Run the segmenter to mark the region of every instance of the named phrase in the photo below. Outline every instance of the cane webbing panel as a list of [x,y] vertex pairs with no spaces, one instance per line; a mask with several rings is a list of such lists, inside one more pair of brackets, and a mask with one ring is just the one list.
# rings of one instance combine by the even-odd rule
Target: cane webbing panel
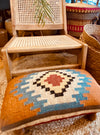
[[[74,69],[67,69],[63,70],[57,70],[38,72],[22,76],[17,77],[10,81],[7,87],[1,111],[1,115],[0,122],[2,131],[3,130],[11,129],[16,127],[21,128],[20,126],[28,126],[50,121],[64,118],[83,114],[96,112],[100,111],[100,87],[89,73],[84,70]],[[25,125],[23,124],[28,123]],[[31,123],[28,122],[33,122]]]
[[[35,8],[33,4],[34,2],[34,0],[16,0],[12,1],[15,5],[14,9],[15,7],[14,15],[15,15],[14,17],[16,26],[17,24],[20,25],[22,24],[23,25],[27,24],[25,25],[31,25],[29,24],[35,25],[35,23],[36,23],[34,19],[35,13]],[[55,18],[54,24],[60,24],[64,23],[61,21],[63,21],[62,16],[62,0],[47,0],[49,4],[50,4],[54,14],[54,20]],[[53,24],[50,20],[46,19],[46,24]]]
[[12,50],[13,52],[13,50],[22,49],[20,48],[25,49],[33,49],[31,48],[37,49],[41,48],[43,49],[47,48],[51,49],[50,48],[52,49],[57,47],[64,48],[62,47],[68,48],[66,47],[70,48],[75,47],[73,48],[77,47],[75,48],[81,48],[82,46],[82,45],[69,37],[68,37],[64,35],[59,35],[61,36],[44,36],[40,37],[42,36],[34,37],[16,37],[10,44],[7,49],[8,51]]

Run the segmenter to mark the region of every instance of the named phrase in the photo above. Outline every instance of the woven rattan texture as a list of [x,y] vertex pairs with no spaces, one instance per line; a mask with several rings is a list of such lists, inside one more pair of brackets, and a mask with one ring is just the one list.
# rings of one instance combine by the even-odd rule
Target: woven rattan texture
[[28,122],[34,121],[32,123],[28,123],[27,126],[31,125],[39,124],[41,123],[64,118],[81,114],[83,114],[100,111],[100,87],[92,77],[89,73],[84,70],[74,69],[68,69],[66,70],[56,70],[40,72],[29,74],[24,76],[20,76],[10,81],[6,90],[3,104],[1,112],[1,122],[0,122],[2,130],[5,130],[13,128],[17,126],[20,126]]
[[93,46],[95,48],[100,50],[100,43],[97,39],[92,36],[92,35],[96,35],[100,36],[100,25],[92,24],[86,24],[84,27],[82,38],[84,42],[86,42],[89,46]]
[[71,34],[69,35],[77,37],[79,38],[83,31],[83,29],[84,25],[89,24],[90,24],[95,17],[96,16],[98,16],[98,12],[100,11],[100,8],[97,7],[92,5],[92,6],[87,4],[81,3],[70,3],[72,4],[67,4],[66,8],[67,12],[67,26],[68,34]]
[[[16,9],[15,12],[15,21],[16,25],[19,24],[28,24],[26,25],[30,24],[34,24],[35,22],[34,18],[35,14],[34,11],[35,13],[35,8],[33,4],[34,2],[34,0],[15,0]],[[48,0],[48,1],[51,6],[52,7],[55,19],[55,22],[53,23],[58,24],[62,24],[62,5],[61,0],[55,0],[57,1],[52,0]],[[49,24],[51,24],[51,20],[50,22],[47,18],[46,21],[46,23]]]
[[28,48],[33,47],[35,48],[40,47],[48,47],[63,46],[68,46],[72,45],[73,47],[73,45],[77,46],[81,46],[81,44],[76,42],[76,41],[68,37],[61,35],[63,36],[59,35],[61,36],[44,36],[41,38],[40,36],[36,37],[16,37],[11,44],[10,44],[8,49],[13,48],[20,48],[24,47]]
[[97,39],[92,36],[92,35],[96,35],[100,36],[100,25],[90,24],[88,24],[84,26],[83,34],[81,36],[81,40],[86,43],[88,44],[88,52],[87,57],[86,70],[91,73],[98,83],[100,84],[100,43]]
[[79,2],[81,3],[70,3],[72,4],[68,3],[66,9],[68,10],[66,11],[74,12],[87,13],[95,13],[100,11],[100,7],[93,5],[91,5],[83,3]]
[[94,75],[93,76],[99,84],[100,86],[100,50],[98,50],[90,46],[88,48],[87,62],[86,65],[86,70],[92,74],[90,75]]

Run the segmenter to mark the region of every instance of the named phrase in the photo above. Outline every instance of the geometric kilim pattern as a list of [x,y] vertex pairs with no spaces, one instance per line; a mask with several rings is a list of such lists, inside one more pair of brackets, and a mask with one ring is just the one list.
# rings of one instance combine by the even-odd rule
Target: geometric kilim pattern
[[[82,96],[85,94],[90,92],[85,88],[90,87],[91,82],[91,78],[86,77],[86,75],[85,74],[81,74],[81,72],[73,69],[68,69],[66,70],[58,70],[39,72],[30,74],[23,78],[22,78],[20,83],[16,84],[16,86],[17,88],[10,91],[10,93],[13,93],[14,91],[14,96],[21,95],[19,94],[23,95],[17,99],[20,101],[27,98],[27,102],[25,99],[24,105],[26,106],[31,103],[33,103],[33,106],[29,108],[31,109],[29,110],[34,110],[38,108],[40,108],[40,112],[39,110],[38,114],[43,114],[52,111],[62,110],[67,109],[83,107],[85,105],[79,102],[89,99],[85,96]],[[16,94],[15,92],[16,90]]]
[[70,117],[73,116],[98,112],[100,111],[100,87],[92,76],[86,71],[82,69],[64,69],[62,70],[56,70],[39,72],[20,76],[16,77],[9,82],[6,89],[4,98],[1,110],[0,121],[0,130],[4,131],[12,129],[16,130],[27,126],[31,126],[47,122]]
[[56,98],[57,97],[62,96],[65,94],[63,93],[67,91],[67,89],[75,77],[71,77],[71,75],[69,75],[66,73],[65,73],[58,71],[48,71],[46,72],[41,76],[37,79],[35,80],[37,81],[33,82],[33,85],[35,85],[35,84],[42,89],[45,89],[45,91],[50,91],[50,94],[54,94]]

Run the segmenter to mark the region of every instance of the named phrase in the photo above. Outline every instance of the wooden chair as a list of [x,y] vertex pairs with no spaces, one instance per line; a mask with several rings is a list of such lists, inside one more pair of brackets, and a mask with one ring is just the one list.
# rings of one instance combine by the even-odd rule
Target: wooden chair
[[[67,34],[66,14],[66,10],[65,1],[63,0],[54,1],[50,0],[49,1],[51,4],[52,8],[54,12],[55,19],[54,23],[51,23],[51,22],[47,20],[44,27],[35,23],[34,20],[34,11],[33,0],[32,0],[25,1],[27,0],[20,1],[16,0],[12,0],[10,1],[11,5],[12,23],[13,31],[13,35],[14,35],[10,41],[6,44],[2,50],[3,58],[4,61],[7,78],[8,82],[9,81],[11,80],[13,76],[18,76],[16,75],[24,74],[36,71],[40,71],[44,70],[66,68],[76,68],[78,67],[85,68],[86,58],[87,47],[85,44],[78,40],[68,35]],[[74,50],[78,49],[82,51],[82,55],[79,57],[78,62],[77,64],[66,65],[62,65],[49,67],[38,68],[23,70],[13,71],[12,64],[11,54],[30,53],[41,53],[51,51],[51,52],[54,51],[67,50],[71,51],[73,48]],[[42,36],[24,37],[18,37],[17,33],[18,31],[19,30],[63,30],[65,34],[61,35]]]

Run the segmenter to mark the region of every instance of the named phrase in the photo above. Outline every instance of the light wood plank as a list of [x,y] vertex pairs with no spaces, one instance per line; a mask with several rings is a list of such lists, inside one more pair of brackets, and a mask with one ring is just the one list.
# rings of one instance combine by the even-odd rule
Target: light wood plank
[[62,46],[64,47],[59,46],[57,47],[49,47],[45,48],[41,47],[37,48],[23,48],[25,49],[21,48],[14,48],[8,49],[8,53],[25,53],[26,51],[26,53],[30,52],[34,52],[32,53],[36,52],[40,53],[38,52],[42,53],[40,52],[53,51],[61,50],[65,50],[68,49],[66,50],[71,49],[75,49],[82,48],[82,46],[74,46],[76,47],[70,46],[66,46],[68,47]]
[[10,3],[11,15],[12,26],[13,34],[14,36],[18,36],[17,33],[16,29],[15,28],[15,22],[16,24],[15,19],[16,6],[16,1],[14,0],[10,0]]
[[6,51],[9,46],[12,42],[13,40],[14,42],[15,37],[12,37],[1,50],[1,52]]
[[65,0],[63,0],[63,6],[62,4],[63,9],[62,7],[63,13],[63,17],[64,27],[64,31],[66,35],[67,33],[67,20],[66,7]]
[[63,69],[74,68],[78,68],[82,65],[78,64],[70,64],[66,65],[60,65],[48,67],[44,67],[31,69],[24,69],[22,70],[12,71],[12,75],[15,76],[22,75],[20,74],[25,74],[29,73],[42,71],[46,70],[50,70]]
[[31,24],[29,25],[22,24],[24,25],[14,25],[15,29],[18,30],[54,30],[58,29],[59,30],[63,29],[63,24],[46,24],[44,27],[40,25],[34,24],[36,25]]
[[82,50],[82,64],[81,68],[84,69],[85,69],[87,56],[88,45],[86,44],[84,44]]

